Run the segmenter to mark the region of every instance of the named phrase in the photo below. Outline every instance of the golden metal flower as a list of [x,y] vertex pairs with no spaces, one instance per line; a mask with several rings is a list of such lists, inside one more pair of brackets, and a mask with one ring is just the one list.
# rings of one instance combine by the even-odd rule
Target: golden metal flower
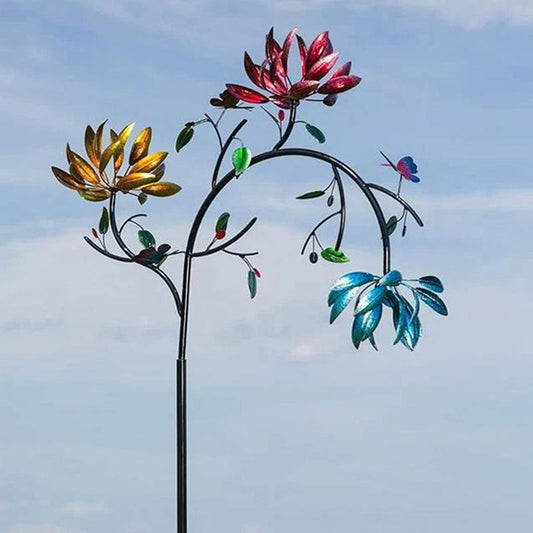
[[112,193],[120,191],[126,193],[136,190],[140,191],[139,199],[146,198],[146,194],[156,196],[170,196],[180,191],[181,187],[174,183],[160,181],[165,171],[164,161],[169,152],[156,152],[148,154],[152,132],[150,127],[143,129],[134,140],[129,156],[127,169],[124,174],[118,174],[124,162],[125,146],[136,123],[129,124],[118,133],[110,129],[110,143],[104,150],[102,139],[106,120],[94,131],[90,124],[85,131],[85,147],[89,162],[72,150],[68,144],[66,150],[69,172],[53,166],[52,171],[60,183],[69,188],[75,190],[85,199],[91,201],[102,201],[110,197]]

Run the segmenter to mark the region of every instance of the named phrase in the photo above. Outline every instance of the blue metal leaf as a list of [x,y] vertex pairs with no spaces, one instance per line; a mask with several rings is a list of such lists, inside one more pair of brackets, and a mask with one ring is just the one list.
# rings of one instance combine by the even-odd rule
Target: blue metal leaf
[[341,292],[336,299],[335,299],[331,308],[330,317],[330,324],[334,322],[334,321],[339,315],[353,299],[356,295],[359,289],[358,286],[354,288]]
[[372,289],[359,298],[354,311],[354,316],[365,313],[370,310],[381,304],[388,291],[387,287],[381,286],[377,286]]
[[419,277],[418,282],[425,288],[436,293],[441,293],[444,289],[443,285],[439,278],[435,276],[424,276],[420,278]]
[[402,274],[396,270],[392,270],[379,279],[377,285],[380,286],[384,285],[385,286],[395,286],[399,284],[402,280]]
[[412,320],[410,320],[408,325],[401,340],[402,344],[406,347],[411,351],[413,351],[418,341],[422,335],[422,328],[420,319],[417,317]]
[[441,298],[431,291],[423,288],[416,288],[415,291],[419,295],[420,299],[436,312],[447,317],[448,311],[444,303]]
[[381,319],[383,307],[381,303],[365,313],[358,314],[354,319],[352,330],[352,341],[354,346],[358,347],[360,343],[367,339],[371,336],[378,325]]
[[340,295],[344,292],[353,289],[354,287],[358,287],[375,280],[377,277],[370,273],[364,272],[352,272],[341,277],[331,286],[328,301],[328,306],[331,306]]
[[373,348],[377,351],[378,351],[378,348],[376,343],[375,340],[373,333],[369,336],[369,338],[368,339]]

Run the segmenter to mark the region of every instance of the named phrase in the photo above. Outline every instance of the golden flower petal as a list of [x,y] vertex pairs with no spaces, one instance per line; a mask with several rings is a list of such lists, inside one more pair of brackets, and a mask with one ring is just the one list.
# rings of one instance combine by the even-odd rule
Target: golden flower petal
[[50,167],[55,176],[61,184],[71,189],[78,190],[83,189],[85,186],[84,182],[79,182],[76,177],[73,176],[59,168],[55,167]]
[[100,159],[99,167],[99,171],[102,173],[105,169],[111,158],[122,151],[124,147],[120,141],[115,141],[117,142],[112,143],[108,146],[106,148],[103,152]]
[[[105,125],[107,121],[107,120],[103,122],[97,128],[94,140],[94,151],[98,160],[99,161],[102,155],[102,151],[103,147],[102,145],[103,141],[103,133]],[[95,164],[98,166],[98,163]]]
[[159,182],[144,186],[141,190],[146,193],[150,195],[163,197],[173,195],[177,193],[181,190],[180,186],[174,183],[168,182]]
[[126,143],[135,125],[135,122],[132,122],[123,128],[123,129],[119,134],[118,139],[122,144],[123,147]]
[[100,178],[96,172],[88,162],[76,153],[70,150],[71,169],[77,176],[86,181],[97,185],[100,184]]
[[162,164],[152,171],[152,172],[156,177],[158,182],[161,178],[162,178],[166,169],[166,165],[164,164]]
[[131,173],[144,172],[151,172],[161,165],[167,156],[169,152],[157,152],[147,155],[136,162],[131,169]]
[[82,198],[87,199],[85,200],[96,202],[105,200],[111,196],[111,192],[106,189],[86,189],[84,190],[79,190],[78,192]]
[[[124,160],[124,151],[122,150],[117,154],[113,154],[114,165],[114,169],[116,175],[117,174]],[[111,129],[110,132],[111,142],[114,143],[118,141],[118,136],[115,131]]]
[[90,161],[96,166],[98,166],[99,158],[96,153],[95,148],[95,133],[92,127],[88,125],[85,131],[85,149]]
[[141,172],[137,173],[132,173],[125,176],[119,179],[117,183],[117,186],[120,190],[125,192],[156,182],[157,178],[154,174],[145,172]]
[[140,132],[134,141],[130,154],[129,159],[129,164],[133,165],[140,159],[144,157],[148,154],[149,147],[151,140],[152,132],[151,127],[146,127]]

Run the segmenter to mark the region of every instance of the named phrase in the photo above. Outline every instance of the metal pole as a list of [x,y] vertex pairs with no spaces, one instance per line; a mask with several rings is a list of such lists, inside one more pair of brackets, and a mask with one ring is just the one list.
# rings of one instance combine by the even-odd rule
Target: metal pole
[[188,320],[191,267],[192,257],[187,251],[184,256],[182,298],[182,312],[178,352],[178,358],[176,362],[176,426],[177,448],[177,475],[176,479],[177,487],[177,533],[187,533],[187,479],[186,428],[186,348]]

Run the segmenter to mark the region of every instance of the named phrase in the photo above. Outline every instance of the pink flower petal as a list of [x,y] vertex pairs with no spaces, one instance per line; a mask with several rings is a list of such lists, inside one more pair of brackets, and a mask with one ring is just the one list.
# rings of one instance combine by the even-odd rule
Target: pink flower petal
[[333,49],[329,36],[328,31],[326,31],[319,34],[313,41],[310,46],[308,51],[306,65],[307,69],[311,68],[312,66],[317,60],[326,55],[332,53]]
[[305,98],[316,92],[319,84],[318,81],[310,80],[303,80],[298,82],[292,86],[289,92],[290,99],[299,100]]
[[305,78],[309,80],[319,80],[322,78],[332,69],[338,58],[339,54],[340,53],[336,52],[324,56],[313,64],[311,68],[306,72]]
[[302,78],[305,76],[306,70],[307,48],[304,40],[298,35],[296,35],[299,49],[301,65]]
[[350,61],[341,66],[340,68],[333,72],[333,73],[330,78],[331,79],[342,76],[349,75],[351,70],[352,62]]
[[260,67],[254,63],[250,56],[245,51],[244,58],[244,64],[245,70],[250,80],[256,85],[261,88],[265,88],[261,78],[260,71]]
[[322,94],[335,94],[346,91],[356,86],[361,82],[361,78],[353,75],[349,75],[345,76],[340,76],[329,80],[318,88],[318,92]]
[[254,104],[259,103],[265,103],[269,101],[267,97],[256,91],[239,85],[231,84],[226,84],[226,87],[231,94],[235,97],[245,102]]

